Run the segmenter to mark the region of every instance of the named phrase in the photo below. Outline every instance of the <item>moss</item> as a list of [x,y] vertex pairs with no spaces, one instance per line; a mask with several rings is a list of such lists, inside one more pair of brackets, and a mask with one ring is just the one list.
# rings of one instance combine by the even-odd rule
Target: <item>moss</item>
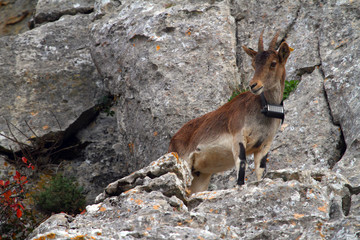
[[57,213],[64,212],[70,214],[75,214],[80,213],[85,206],[85,196],[83,193],[83,188],[78,185],[74,178],[69,178],[59,174],[54,176],[47,186],[44,186],[43,190],[38,193],[34,195],[34,200],[36,204],[39,209],[45,212],[52,213]]

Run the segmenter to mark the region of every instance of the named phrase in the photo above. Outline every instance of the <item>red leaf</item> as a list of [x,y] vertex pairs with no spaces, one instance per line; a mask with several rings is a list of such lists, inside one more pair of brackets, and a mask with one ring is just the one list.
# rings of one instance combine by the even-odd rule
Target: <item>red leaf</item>
[[22,181],[26,181],[27,177],[25,176],[21,176],[20,180]]
[[6,191],[8,192],[3,193],[3,197],[4,196],[6,201],[9,201],[10,199],[10,197],[12,194],[10,190]]
[[0,185],[3,186],[4,186],[4,181],[2,180],[0,180]]
[[31,168],[33,170],[36,168],[32,165]]
[[27,163],[28,160],[26,159],[28,158],[22,157],[22,161],[25,163]]
[[15,179],[13,180],[19,180],[21,176],[21,174],[17,171],[16,170],[16,174],[13,178]]
[[4,187],[5,185],[5,187],[9,185],[10,183],[10,181],[8,179],[5,183]]
[[17,210],[16,214],[18,218],[21,218],[22,214],[22,212],[20,208],[18,209]]

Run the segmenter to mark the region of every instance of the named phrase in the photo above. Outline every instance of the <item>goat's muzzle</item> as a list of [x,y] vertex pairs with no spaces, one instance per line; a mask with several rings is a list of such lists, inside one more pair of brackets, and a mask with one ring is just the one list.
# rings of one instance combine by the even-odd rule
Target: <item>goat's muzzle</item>
[[250,89],[253,94],[260,95],[263,91],[263,85],[258,83],[251,83],[250,81]]

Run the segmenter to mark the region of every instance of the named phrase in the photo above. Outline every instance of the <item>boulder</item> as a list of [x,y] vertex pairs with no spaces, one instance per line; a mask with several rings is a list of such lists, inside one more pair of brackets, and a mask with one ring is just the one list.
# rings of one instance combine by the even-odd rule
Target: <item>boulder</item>
[[310,74],[305,74],[301,76],[301,80],[296,90],[284,104],[286,112],[284,124],[280,128],[280,130],[274,140],[269,158],[269,164],[267,165],[269,169],[276,169],[291,168],[304,170],[314,168],[326,168],[330,170],[341,157],[342,144],[341,131],[340,127],[333,124],[326,99],[323,85],[324,79],[319,68],[317,68]]
[[[99,99],[106,94],[103,90],[101,79],[92,60],[89,49],[89,42],[88,25],[91,19],[90,15],[79,15],[75,16],[64,16],[58,21],[44,25],[16,36],[0,38],[0,72],[1,78],[0,87],[2,91],[0,98],[2,104],[0,108],[0,133],[29,145],[29,139],[37,136],[41,137],[52,132],[68,131],[67,135],[75,134],[81,127],[85,127],[96,115],[97,110],[93,108]],[[18,144],[2,136],[0,140],[0,146],[9,149],[18,150]]]
[[191,175],[186,163],[171,153],[153,162],[149,166],[111,184],[105,189],[104,193],[99,196],[97,204],[87,206],[86,213],[72,217],[62,214],[54,215],[39,226],[28,239],[34,239],[50,236],[54,239],[75,238],[82,236],[104,239],[133,239],[137,238],[150,239],[256,239],[262,238],[277,239],[321,239],[342,238],[355,239],[359,231],[354,217],[346,217],[345,214],[348,210],[348,205],[344,204],[350,196],[347,180],[342,176],[329,171],[302,171],[287,169],[269,172],[268,177],[262,181],[256,182],[232,189],[198,193],[190,196],[183,190],[188,186]]
[[98,19],[94,21],[91,31],[93,44],[92,51],[93,58],[105,80],[106,87],[113,94],[119,96],[117,114],[119,133],[118,146],[124,160],[138,164],[134,170],[145,166],[153,160],[153,156],[159,156],[167,151],[170,138],[183,124],[192,119],[215,109],[227,101],[237,82],[235,24],[227,1],[200,2],[196,4],[192,1],[139,1],[132,0],[124,2],[117,8],[113,6],[107,13],[105,9]]
[[342,158],[335,166],[333,170],[346,176],[353,186],[359,186],[360,178],[360,115],[360,84],[359,80],[360,70],[360,53],[357,46],[360,44],[360,20],[359,10],[360,4],[358,1],[348,2],[332,1],[324,6],[324,18],[321,25],[322,29],[320,40],[320,51],[325,79],[324,84],[332,115],[335,122],[340,125],[343,132],[346,145],[346,150],[345,154]]

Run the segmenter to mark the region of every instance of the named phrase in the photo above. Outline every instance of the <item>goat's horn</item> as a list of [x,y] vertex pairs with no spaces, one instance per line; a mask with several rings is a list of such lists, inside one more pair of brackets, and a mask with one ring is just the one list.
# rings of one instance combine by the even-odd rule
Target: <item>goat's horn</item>
[[279,31],[277,31],[274,37],[271,41],[269,45],[269,50],[276,50],[275,47],[276,49],[276,44],[278,36],[279,36]]
[[264,51],[263,40],[263,36],[264,30],[262,30],[262,31],[259,38],[258,45],[258,52],[263,52]]

